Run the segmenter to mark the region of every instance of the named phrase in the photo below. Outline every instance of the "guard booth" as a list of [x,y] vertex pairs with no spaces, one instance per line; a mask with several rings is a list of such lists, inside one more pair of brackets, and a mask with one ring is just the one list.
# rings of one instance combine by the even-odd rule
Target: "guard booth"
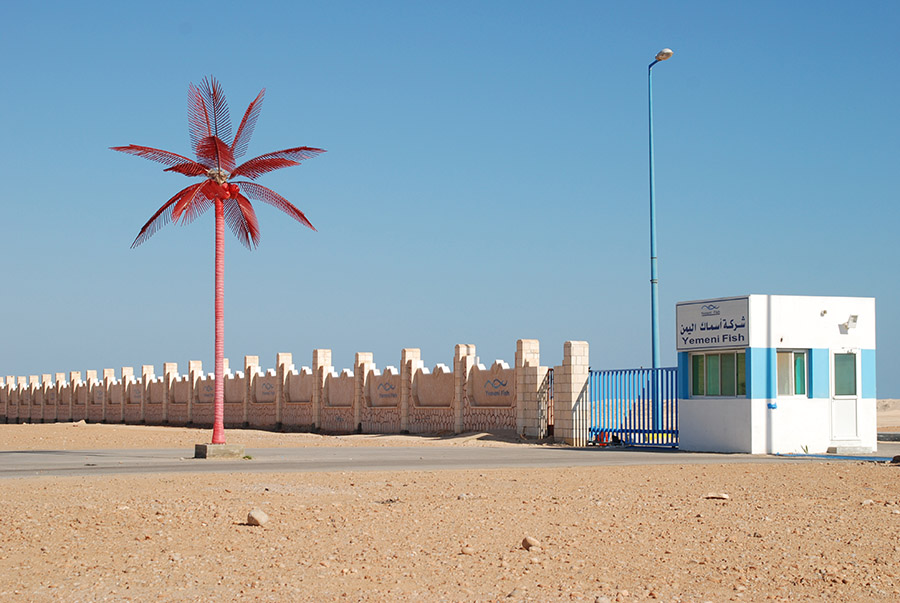
[[676,304],[680,430],[680,449],[691,451],[734,452],[761,454],[873,452],[877,446],[876,399],[876,327],[874,298],[761,295],[683,302]]

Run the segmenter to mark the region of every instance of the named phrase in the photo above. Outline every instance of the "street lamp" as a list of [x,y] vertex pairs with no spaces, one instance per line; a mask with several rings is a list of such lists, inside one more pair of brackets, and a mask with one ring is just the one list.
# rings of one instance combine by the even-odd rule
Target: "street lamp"
[[652,69],[658,62],[667,60],[674,54],[670,48],[665,48],[655,55],[655,59],[648,67],[649,128],[650,208],[650,245],[651,285],[652,359],[653,369],[659,368],[660,364],[658,312],[658,279],[656,229],[656,212],[654,190],[654,153],[653,130],[652,79]]

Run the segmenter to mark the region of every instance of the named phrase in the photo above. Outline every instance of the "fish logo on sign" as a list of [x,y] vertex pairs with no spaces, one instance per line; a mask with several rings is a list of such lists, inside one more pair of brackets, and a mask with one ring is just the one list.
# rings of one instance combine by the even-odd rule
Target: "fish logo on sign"
[[701,316],[716,316],[720,315],[719,306],[712,304],[705,304],[701,306]]

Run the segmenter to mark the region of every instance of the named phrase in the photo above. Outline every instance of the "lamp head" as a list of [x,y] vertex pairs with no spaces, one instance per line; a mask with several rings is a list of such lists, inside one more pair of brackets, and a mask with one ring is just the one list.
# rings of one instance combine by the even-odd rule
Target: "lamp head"
[[668,59],[672,57],[673,52],[670,48],[665,48],[656,54],[655,60],[659,61],[663,61]]

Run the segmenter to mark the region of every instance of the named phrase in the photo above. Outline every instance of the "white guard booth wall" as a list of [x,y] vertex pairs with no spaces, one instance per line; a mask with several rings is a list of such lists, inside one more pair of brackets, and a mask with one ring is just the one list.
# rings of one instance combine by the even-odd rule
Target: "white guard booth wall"
[[679,448],[683,450],[762,454],[871,452],[877,448],[876,399],[876,315],[874,298],[767,295],[763,294],[677,303],[676,310],[679,392]]

